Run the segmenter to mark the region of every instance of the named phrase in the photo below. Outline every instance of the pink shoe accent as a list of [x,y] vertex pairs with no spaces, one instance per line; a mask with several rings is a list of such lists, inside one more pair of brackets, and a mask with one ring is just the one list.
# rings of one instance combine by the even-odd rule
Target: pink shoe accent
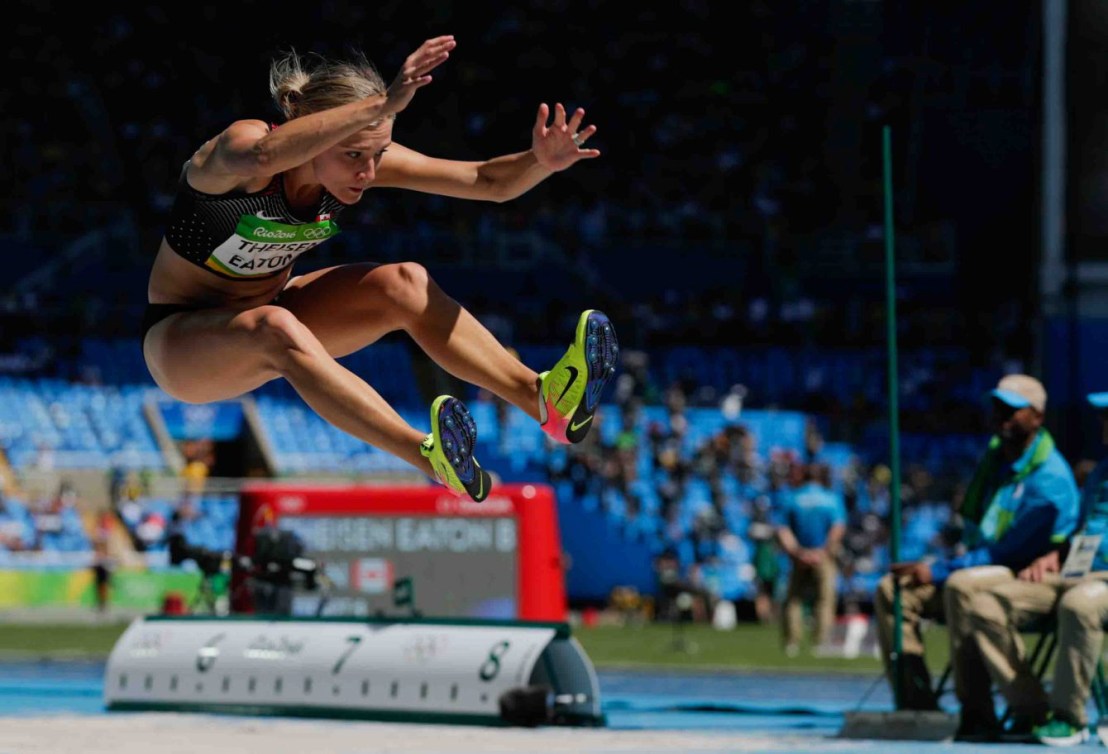
[[548,396],[545,401],[545,405],[547,414],[547,421],[540,425],[542,429],[551,439],[560,444],[571,444],[567,436],[567,432],[570,422],[570,417],[563,417],[555,408],[553,400]]
[[442,478],[438,472],[433,469],[433,478],[435,482],[454,497],[459,498],[464,498],[469,499],[469,495],[464,491],[459,491],[453,487]]
[[464,491],[460,491],[451,486],[435,467],[434,464],[429,464],[431,467],[431,478],[434,483],[440,486],[450,493],[455,497],[461,498],[469,496]]

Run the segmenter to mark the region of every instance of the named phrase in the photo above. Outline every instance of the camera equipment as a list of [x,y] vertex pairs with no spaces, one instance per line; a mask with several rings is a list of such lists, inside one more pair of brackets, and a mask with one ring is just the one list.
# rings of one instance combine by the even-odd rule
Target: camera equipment
[[551,687],[544,685],[532,685],[524,687],[517,687],[507,690],[499,697],[498,702],[501,718],[510,725],[533,727],[540,725],[569,722],[580,716],[572,710],[573,705],[587,703],[590,699],[585,693],[569,694],[555,694]]
[[278,615],[290,615],[292,611],[293,588],[313,591],[325,587],[316,614],[321,614],[326,604],[329,591],[328,584],[320,566],[316,561],[304,556],[304,545],[295,533],[271,526],[257,530],[254,541],[255,551],[253,557],[240,556],[238,562],[245,571],[255,612]]
[[231,552],[210,550],[205,548],[193,546],[188,543],[182,533],[175,531],[169,535],[167,541],[169,558],[171,565],[179,565],[187,561],[194,561],[201,572],[208,577],[221,573],[225,570],[225,563],[231,559]]
[[[293,590],[315,591],[329,585],[318,562],[304,556],[304,545],[295,533],[269,526],[257,531],[255,539],[255,554],[250,556],[191,545],[184,536],[179,516],[174,514],[167,542],[170,563],[175,566],[191,560],[204,575],[193,604],[202,603],[207,612],[223,614],[227,612],[226,601],[227,584],[233,571],[244,578],[239,587],[249,589],[255,612],[278,615],[291,615]],[[320,615],[326,603],[328,589],[317,607]]]
[[175,514],[171,522],[170,532],[167,541],[169,558],[171,565],[179,565],[187,561],[194,561],[202,575],[202,580],[189,607],[190,612],[195,612],[198,604],[205,613],[224,615],[229,612],[228,585],[232,563],[232,553],[228,551],[217,551],[191,545],[187,541],[181,529],[179,517]]
[[255,538],[255,553],[252,559],[252,577],[278,585],[289,586],[295,584],[309,590],[316,590],[319,567],[315,560],[304,557],[304,544],[293,532],[270,526],[257,531]]

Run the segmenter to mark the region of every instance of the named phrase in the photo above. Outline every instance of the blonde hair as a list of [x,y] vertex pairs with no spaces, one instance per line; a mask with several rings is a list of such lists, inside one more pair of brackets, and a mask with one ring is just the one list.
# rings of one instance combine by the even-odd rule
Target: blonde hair
[[342,61],[332,59],[313,53],[302,56],[294,50],[290,50],[271,62],[269,77],[269,89],[275,103],[287,120],[336,107],[387,92],[387,86],[374,65],[360,52],[354,53],[351,60]]

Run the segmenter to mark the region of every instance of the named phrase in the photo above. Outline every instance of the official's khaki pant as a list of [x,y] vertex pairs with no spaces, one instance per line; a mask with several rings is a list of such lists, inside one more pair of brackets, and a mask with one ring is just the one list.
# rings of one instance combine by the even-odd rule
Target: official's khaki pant
[[828,642],[835,619],[837,599],[836,588],[838,569],[833,559],[827,556],[816,568],[793,564],[789,580],[783,609],[782,628],[785,645],[799,644],[802,632],[803,608],[806,601],[811,600],[813,620],[813,641],[817,646]]
[[[946,582],[944,589],[944,601],[950,645],[950,659],[955,692],[958,699],[962,701],[965,710],[967,697],[975,700],[969,706],[988,714],[995,712],[991,695],[988,691],[987,673],[980,671],[982,661],[979,647],[973,636],[973,626],[971,605],[978,594],[1014,580],[1014,575],[1009,568],[1001,566],[982,566],[955,571]],[[985,679],[986,692],[984,697],[976,696],[982,675]]]
[[[970,608],[981,665],[968,668],[968,674],[973,680],[963,704],[975,704],[974,700],[989,695],[991,680],[1005,697],[1014,712],[1036,716],[1050,709],[1077,723],[1087,723],[1085,708],[1103,637],[1102,623],[1108,616],[1108,572],[1096,572],[1080,580],[1065,580],[1053,574],[1036,583],[1013,579],[975,596]],[[1040,681],[1032,672],[1020,632],[1048,628],[1048,619],[1057,612],[1058,646],[1052,690],[1049,700]]]
[[[900,592],[902,621],[901,628],[903,654],[922,656],[924,652],[921,629],[924,619],[937,620],[943,619],[943,607],[940,589],[933,584],[908,586],[902,584]],[[890,660],[894,642],[894,577],[888,573],[878,584],[875,597],[875,609],[879,645],[887,673],[891,671]]]
[[1047,700],[1040,681],[1034,675],[1030,666],[1021,632],[1042,630],[1053,613],[1066,586],[1060,577],[1050,574],[1041,582],[1021,581],[1014,577],[1008,582],[998,584],[989,590],[976,594],[970,608],[975,640],[979,651],[968,671],[973,678],[964,698],[959,697],[964,707],[979,708],[987,698],[991,705],[991,688],[994,683],[1014,712],[1036,717],[1046,711]]
[[1102,651],[1105,622],[1108,618],[1108,573],[1099,572],[1071,587],[1062,598],[1058,610],[1058,650],[1051,694],[1051,709],[1080,724],[1087,723],[1085,711],[1093,677]]
[[[952,672],[956,691],[967,686],[967,679],[957,658],[969,654],[977,654],[976,642],[968,641],[973,630],[969,615],[970,603],[977,592],[1014,578],[1010,570],[999,565],[956,570],[941,589],[933,585],[901,586],[902,627],[902,655],[922,657],[924,652],[920,625],[924,619],[945,620],[951,644]],[[895,686],[890,658],[892,653],[895,621],[893,612],[894,584],[891,573],[879,582],[875,604],[879,642],[886,673],[891,687]]]

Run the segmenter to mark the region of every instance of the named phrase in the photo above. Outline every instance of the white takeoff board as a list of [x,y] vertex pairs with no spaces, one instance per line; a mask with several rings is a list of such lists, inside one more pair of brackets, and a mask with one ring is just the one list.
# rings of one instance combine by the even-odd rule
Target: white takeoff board
[[306,618],[198,617],[137,618],[117,641],[107,664],[104,691],[105,707],[115,711],[163,710],[349,718],[403,721],[502,724],[498,700],[508,690],[542,685],[570,703],[562,704],[558,720],[563,724],[602,725],[598,683],[593,666],[566,624],[503,620]]

